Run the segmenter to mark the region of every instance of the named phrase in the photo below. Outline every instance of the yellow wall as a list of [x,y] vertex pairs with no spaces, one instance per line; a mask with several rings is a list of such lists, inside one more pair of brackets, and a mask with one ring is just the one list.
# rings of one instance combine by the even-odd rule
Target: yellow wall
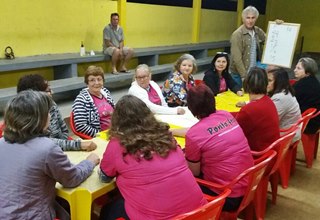
[[127,30],[126,34],[127,36],[126,40],[127,44],[137,47],[143,47],[156,46],[171,45],[191,43],[192,41],[192,8],[176,7],[153,5],[141,4],[127,3]]
[[202,9],[201,19],[200,32],[200,42],[207,42],[225,40],[229,40],[230,38],[231,33],[237,28],[236,24],[237,14],[236,12],[230,12],[214,10],[208,10]]
[[[17,57],[42,54],[79,52],[80,42],[84,41],[86,50],[102,51],[102,31],[105,25],[109,23],[110,13],[117,11],[118,2],[113,0],[31,0],[27,1],[23,0],[1,0],[0,13],[2,17],[0,21],[0,51],[9,45],[13,48]],[[130,3],[124,3],[126,7],[124,21],[127,27],[125,30],[126,44],[132,47],[144,47],[192,43],[192,28],[193,8],[188,8]],[[304,0],[303,4],[298,0],[268,0],[267,14],[259,17],[257,25],[266,30],[268,20],[280,18],[288,22],[301,23],[300,38],[305,35],[304,51],[320,51],[320,46],[318,42],[320,38],[320,16],[317,10],[320,8],[320,1]],[[199,38],[199,42],[206,42],[224,40],[229,40],[231,34],[237,27],[237,12],[232,12],[202,9]],[[20,76],[29,73],[39,72],[45,75],[48,80],[53,79],[51,67],[27,71],[4,72],[0,73],[0,88],[11,86],[15,85]],[[168,56],[160,56],[160,62],[166,63],[179,54]],[[97,64],[103,66],[105,71],[110,71],[110,63],[101,62]],[[78,75],[82,75],[88,64],[79,65]],[[129,65],[133,69],[137,64],[137,60],[133,59]],[[300,43],[300,39],[298,39],[297,49]],[[4,57],[3,53],[0,53],[0,58]]]
[[41,54],[56,53],[78,52],[80,47],[80,42],[84,41],[87,50],[101,50],[102,46],[102,29],[109,21],[110,13],[117,11],[117,6],[116,1],[106,0],[57,0],[53,1],[47,0],[17,0],[13,1],[9,0],[1,0],[0,15],[1,13],[0,26],[1,34],[0,49],[4,48],[9,45],[13,48],[16,56],[24,56]]
[[320,36],[320,15],[319,11],[320,7],[320,1],[318,0],[283,0],[268,0],[270,5],[270,15],[271,19],[280,18],[286,22],[295,23],[299,23],[301,24],[299,37],[296,49],[297,50],[299,49],[301,42],[301,37],[304,36],[304,42],[303,51],[314,52],[320,52],[320,46],[319,42]]

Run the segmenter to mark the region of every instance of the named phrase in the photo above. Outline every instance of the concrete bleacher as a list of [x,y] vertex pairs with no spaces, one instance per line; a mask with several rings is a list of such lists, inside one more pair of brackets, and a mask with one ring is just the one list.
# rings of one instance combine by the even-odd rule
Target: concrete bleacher
[[[56,94],[79,89],[85,87],[83,77],[78,76],[78,69],[77,65],[82,63],[101,62],[110,60],[110,56],[98,52],[93,56],[81,56],[77,53],[55,54],[41,55],[25,57],[18,57],[12,60],[0,60],[0,74],[3,72],[33,69],[47,67],[53,67],[54,79],[49,82],[54,93]],[[159,56],[180,53],[189,53],[193,55],[197,61],[198,69],[208,68],[213,57],[208,56],[208,50],[218,49],[227,50],[230,46],[229,41],[221,41],[215,42],[166,46],[157,47],[139,48],[134,49],[134,55],[137,59],[139,64],[144,63],[150,66],[153,76],[169,73],[173,67],[173,63],[159,64]],[[124,73],[117,75],[105,74],[106,81],[105,84],[106,87],[112,89],[125,86],[132,81],[133,75],[133,71],[130,73]],[[16,87],[6,88],[0,89],[0,102],[1,106],[0,110],[1,112],[5,103],[16,94]]]

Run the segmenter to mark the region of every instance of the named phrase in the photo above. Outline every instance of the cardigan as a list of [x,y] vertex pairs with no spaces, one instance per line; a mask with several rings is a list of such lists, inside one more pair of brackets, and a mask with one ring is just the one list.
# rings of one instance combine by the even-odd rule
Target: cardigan
[[[208,70],[206,71],[203,79],[204,83],[211,89],[215,96],[216,95],[219,93],[220,93],[220,79],[218,74],[215,70],[214,66],[213,66]],[[241,90],[240,86],[236,83],[227,70],[222,72],[222,77],[225,79],[227,87],[228,90],[229,88],[232,92],[236,93]]]
[[[296,97],[300,107],[301,113],[302,113],[309,108],[316,108],[319,112],[320,108],[320,84],[318,80],[315,76],[311,75],[306,77],[305,77],[296,82],[293,87],[294,88]],[[311,119],[307,125],[306,129],[305,129],[304,133],[310,134],[314,134],[315,133],[319,130],[320,126],[320,114],[316,117]]]
[[131,86],[129,89],[128,94],[133,95],[137,97],[143,101],[154,114],[168,114],[172,115],[177,114],[177,108],[174,108],[168,107],[167,103],[166,103],[161,91],[160,86],[159,88],[158,84],[151,80],[149,84],[157,93],[159,97],[161,100],[161,105],[158,105],[153,103],[149,100],[148,93],[145,88],[140,87],[136,81],[132,82]]
[[[97,107],[96,107],[92,98],[88,90],[88,88],[85,88],[81,90],[79,94],[74,101],[73,106],[72,104],[72,109],[74,116],[74,121],[75,127],[77,131],[83,133],[92,137],[94,137],[96,133],[100,132],[101,130],[100,122],[100,118]],[[111,96],[110,92],[106,88],[102,88],[101,90],[101,94],[105,97],[108,103],[114,108],[115,104],[113,99]]]

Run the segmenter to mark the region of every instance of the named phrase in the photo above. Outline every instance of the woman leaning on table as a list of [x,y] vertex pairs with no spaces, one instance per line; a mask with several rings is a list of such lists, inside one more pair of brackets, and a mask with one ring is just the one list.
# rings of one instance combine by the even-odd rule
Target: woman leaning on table
[[143,101],[150,109],[153,113],[158,114],[172,114],[172,115],[176,114],[180,115],[185,113],[184,109],[179,107],[175,108],[168,106],[163,96],[160,88],[157,83],[151,80],[151,71],[149,67],[145,64],[141,64],[136,67],[134,78],[135,76],[135,81],[133,81],[129,89],[128,94],[133,95],[137,97]]
[[[55,188],[56,182],[60,183],[65,187],[75,187],[85,180],[92,172],[94,168],[99,162],[99,158],[96,154],[92,153],[86,159],[75,165],[71,164],[68,158],[57,144],[50,139],[46,137],[50,119],[49,111],[52,104],[52,100],[46,93],[29,90],[21,92],[15,97],[9,101],[5,110],[4,120],[5,125],[3,136],[0,140],[0,211],[0,219],[12,220],[17,219],[35,220],[52,219],[56,218],[56,213],[54,207],[61,213],[66,213],[55,201]],[[61,219],[65,216],[57,216]]]
[[166,101],[170,107],[187,106],[187,92],[189,88],[195,85],[194,79],[192,75],[197,71],[197,67],[195,58],[189,54],[183,54],[176,62],[174,66],[174,72],[170,74],[168,78],[165,82],[163,88],[163,95]]
[[[299,104],[302,113],[309,108],[316,108],[319,112],[320,108],[320,84],[318,80],[315,75],[317,74],[318,70],[318,66],[316,62],[311,58],[301,58],[298,62],[294,70],[295,76],[297,80],[293,87],[295,91],[297,100]],[[305,129],[304,133],[309,134],[314,134],[319,130],[320,126],[320,114],[316,117],[311,119],[307,125],[306,129]]]
[[116,183],[124,199],[124,203],[121,199],[104,208],[101,213],[101,219],[115,219],[119,217],[124,217],[131,220],[150,219],[171,219],[178,215],[195,209],[207,203],[200,189],[188,167],[184,158],[184,154],[174,139],[167,124],[156,120],[153,114],[144,102],[132,95],[126,95],[119,100],[116,106],[113,114],[111,127],[109,131],[110,139],[101,163],[101,170],[107,177],[111,178],[116,177]]
[[229,89],[233,92],[237,94],[239,96],[243,96],[243,93],[240,86],[237,84],[231,76],[229,72],[230,61],[229,58],[228,54],[225,52],[218,52],[214,57],[211,63],[211,65],[210,69],[206,71],[203,80],[206,85],[211,89],[215,96],[219,93],[227,91]]
[[[190,169],[195,176],[199,176],[204,179],[213,182],[221,184],[226,184],[230,182],[242,172],[247,169],[253,166],[253,160],[247,140],[241,128],[233,116],[228,112],[215,109],[215,98],[210,88],[203,84],[201,84],[190,89],[188,93],[188,107],[194,116],[198,118],[199,122],[194,125],[187,131],[186,136],[185,156]],[[240,205],[248,183],[246,179],[243,179],[233,187],[231,193],[226,200],[223,210],[228,211],[236,210]],[[204,193],[211,195],[218,195],[220,192],[215,189],[202,187]]]
[[[75,150],[81,150],[90,151],[95,150],[97,146],[94,142],[90,141],[84,141],[80,139],[73,140],[69,140],[69,132],[66,124],[62,117],[61,113],[56,103],[52,99],[52,105],[49,112],[50,116],[50,123],[48,128],[48,132],[50,136],[64,151]],[[37,74],[29,74],[31,75],[26,75],[20,78],[16,88],[18,93],[22,91],[30,89],[35,91],[39,91],[46,92],[52,98],[52,91],[48,83],[41,75]]]
[[104,72],[102,68],[97,66],[89,66],[85,72],[84,81],[88,87],[81,90],[79,94],[74,101],[72,107],[72,111],[74,115],[74,121],[75,127],[77,131],[93,137],[99,132],[105,130],[109,129],[111,121],[111,115],[113,111],[114,107],[114,102],[108,89],[104,88]]
[[[275,68],[268,71],[267,76],[268,74],[268,82],[267,91],[269,96],[275,105],[279,116],[280,129],[284,129],[288,128],[297,123],[301,116],[299,105],[295,96],[294,90],[290,84],[289,79],[288,72],[283,68]],[[296,134],[292,142],[300,139],[301,135],[301,131],[297,130]]]
[[[260,151],[266,148],[280,137],[279,120],[278,113],[275,105],[271,99],[267,95],[268,78],[265,70],[257,67],[253,67],[248,73],[244,80],[243,85],[244,91],[248,93],[250,102],[247,104],[241,103],[243,106],[238,113],[233,113],[236,119],[243,130],[248,141],[250,148],[255,151]],[[240,103],[236,104],[239,105]]]

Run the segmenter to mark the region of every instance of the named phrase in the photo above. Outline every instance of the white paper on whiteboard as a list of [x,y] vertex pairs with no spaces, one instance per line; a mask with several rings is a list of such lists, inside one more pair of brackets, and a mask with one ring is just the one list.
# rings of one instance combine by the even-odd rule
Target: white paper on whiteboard
[[287,23],[277,24],[274,22],[269,22],[267,33],[267,37],[263,53],[262,59],[262,63],[267,64],[275,65],[290,68],[294,54],[294,52],[300,28],[300,24]]

